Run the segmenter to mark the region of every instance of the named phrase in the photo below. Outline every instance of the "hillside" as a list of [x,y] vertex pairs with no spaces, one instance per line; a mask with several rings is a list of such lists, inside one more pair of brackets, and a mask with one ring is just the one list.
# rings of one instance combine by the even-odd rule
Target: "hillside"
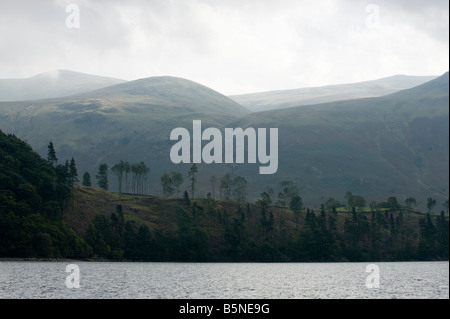
[[396,75],[390,77],[369,81],[353,83],[326,86],[264,92],[229,96],[234,100],[250,110],[254,112],[258,112],[270,110],[277,110],[285,108],[307,105],[320,104],[338,101],[372,97],[378,97],[390,94],[417,86],[433,79],[438,76],[418,76]]
[[29,78],[17,79],[0,79],[0,102],[9,101],[16,101],[33,100],[68,96],[91,91],[124,82],[124,80],[117,79],[87,74],[65,70],[55,70],[55,71],[39,74]]
[[[146,189],[147,194],[162,195],[160,179],[165,172],[180,171],[185,179],[181,189],[189,189],[188,172],[190,164],[172,164],[169,156],[173,141],[168,140],[172,129],[182,126],[192,132],[192,121],[201,119],[203,128],[212,126],[221,130],[226,127],[279,128],[279,165],[277,173],[272,175],[258,175],[258,165],[240,164],[198,164],[198,177],[197,195],[205,197],[208,192],[214,193],[209,179],[214,175],[218,180],[215,191],[219,194],[220,180],[225,173],[244,177],[248,183],[247,200],[254,201],[262,191],[272,188],[277,194],[280,181],[292,180],[298,185],[304,202],[311,207],[319,208],[330,196],[342,201],[348,191],[378,202],[384,201],[390,196],[396,196],[402,204],[409,196],[416,198],[419,209],[426,210],[427,197],[437,198],[439,208],[448,197],[449,128],[448,105],[448,73],[416,87],[381,97],[350,100],[262,112],[252,113],[226,96],[192,81],[171,77],[154,77],[132,81],[69,97],[44,100],[0,103],[0,128],[25,140],[43,157],[47,157],[47,143],[52,140],[60,158],[76,157],[80,175],[89,171],[95,187],[99,164],[105,162],[110,168],[121,160],[131,163],[144,162],[150,169]],[[110,190],[118,190],[117,178],[110,174]]]
[[75,186],[77,173],[75,160],[62,164],[56,164],[51,156],[46,162],[24,142],[12,135],[5,134],[0,131],[0,258],[52,258],[132,260],[137,261],[214,261],[218,262],[237,261],[316,261],[423,260],[448,259],[448,219],[442,210],[441,215],[424,214],[391,205],[392,209],[364,208],[354,206],[350,211],[328,203],[319,210],[314,210],[291,205],[292,210],[274,205],[269,196],[263,194],[255,203],[218,200],[211,197],[190,199],[186,192],[182,199],[140,195],[119,194],[91,187]]
[[[449,78],[447,74],[419,86],[383,97],[362,99],[291,108],[282,110],[253,113],[234,123],[235,126],[250,127],[279,127],[279,172],[271,181],[273,185],[277,182],[287,179],[294,180],[299,186],[301,195],[309,202],[319,203],[324,201],[330,196],[343,196],[348,191],[379,201],[387,198],[388,194],[398,197],[401,201],[410,196],[417,198],[420,207],[425,208],[425,199],[430,196],[438,199],[441,204],[448,198],[449,126]],[[252,183],[262,185],[267,183],[265,176],[256,176]]]
[[[147,196],[122,195],[88,187],[76,187],[74,197],[74,206],[64,215],[67,224],[79,231],[94,250],[94,255],[105,258],[121,258],[154,261],[317,261],[420,260],[434,258],[448,258],[448,218],[410,211],[395,211],[381,210],[362,212],[338,212],[303,209],[298,216],[288,209],[274,206],[264,207],[257,203],[246,203],[200,198],[187,204],[185,200]],[[425,239],[425,228],[433,231],[432,237]]]
[[132,162],[144,162],[151,165],[152,170],[158,173],[170,166],[169,152],[172,144],[169,138],[171,130],[177,127],[192,128],[192,120],[201,119],[203,124],[220,128],[226,123],[237,119],[250,112],[220,93],[194,82],[176,77],[153,77],[129,82],[94,91],[65,98],[49,99],[44,100],[0,103],[0,127],[6,132],[10,132],[28,141],[39,154],[46,156],[47,143],[52,140],[58,153],[64,158],[76,156],[80,171],[89,171],[93,177],[100,162],[106,162],[112,165],[120,160],[126,160]]

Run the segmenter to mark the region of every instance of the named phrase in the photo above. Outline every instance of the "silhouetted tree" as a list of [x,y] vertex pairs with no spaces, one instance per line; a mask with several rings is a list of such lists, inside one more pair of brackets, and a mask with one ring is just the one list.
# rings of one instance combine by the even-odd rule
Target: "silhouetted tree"
[[108,181],[108,166],[106,163],[102,163],[99,165],[98,174],[96,175],[97,181],[97,185],[101,188],[105,190],[108,190],[109,186]]
[[427,200],[427,204],[428,212],[431,212],[436,205],[436,200],[434,198],[430,197]]
[[121,160],[120,162],[116,164],[111,168],[111,172],[115,175],[116,175],[117,179],[118,179],[119,193],[122,193],[122,187],[123,175],[126,169],[126,165],[124,161]]
[[195,194],[195,186],[197,182],[197,178],[196,175],[198,171],[197,165],[194,163],[191,167],[188,173],[189,178],[191,182],[191,186],[192,198],[194,198]]
[[69,182],[71,185],[73,187],[75,183],[79,182],[78,177],[78,175],[75,161],[73,157],[72,156],[69,166]]
[[86,171],[83,175],[82,182],[82,186],[92,186],[91,181],[91,177],[89,173],[87,172]]
[[300,212],[303,206],[302,199],[299,195],[295,195],[291,200],[289,204],[289,207],[290,209],[294,214],[296,218],[296,227],[298,231],[299,224],[299,220]]
[[232,179],[230,174],[228,173],[227,173],[221,178],[220,183],[220,187],[221,199],[222,197],[226,200],[230,200],[231,198],[233,183],[233,179]]
[[56,156],[56,152],[53,144],[51,140],[48,145],[48,154],[47,159],[51,166],[55,166],[58,160]]
[[172,180],[168,173],[164,173],[161,177],[161,184],[163,191],[164,196],[172,196],[174,189],[173,185]]
[[405,203],[408,209],[411,209],[413,205],[414,206],[417,206],[416,199],[412,197],[409,197],[405,199]]

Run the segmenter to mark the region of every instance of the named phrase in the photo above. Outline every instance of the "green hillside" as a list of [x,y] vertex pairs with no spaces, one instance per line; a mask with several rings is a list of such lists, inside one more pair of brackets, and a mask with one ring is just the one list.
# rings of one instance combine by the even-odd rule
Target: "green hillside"
[[76,186],[77,173],[75,160],[57,165],[51,145],[47,161],[39,157],[28,144],[14,136],[0,132],[0,258],[70,258],[75,259],[153,261],[271,261],[275,262],[298,261],[439,260],[448,260],[448,218],[443,212],[439,215],[425,214],[391,205],[390,209],[364,209],[354,206],[350,211],[328,204],[317,211],[303,206],[300,199],[297,206],[290,203],[289,208],[277,206],[267,193],[263,193],[255,203],[219,200],[212,197],[190,199],[187,192],[181,199],[141,195],[119,194],[91,187]]
[[[150,196],[136,196],[113,193],[89,187],[77,187],[74,196],[74,205],[65,215],[65,221],[80,232],[100,257],[138,259],[158,261],[320,261],[410,260],[415,259],[448,258],[448,218],[443,215],[439,217],[411,211],[398,211],[380,210],[361,212],[304,209],[297,215],[288,209],[270,205],[266,207],[260,203],[243,203],[205,198],[190,200],[165,198]],[[432,231],[432,235],[425,235],[425,229]],[[425,240],[426,236],[435,238]]]

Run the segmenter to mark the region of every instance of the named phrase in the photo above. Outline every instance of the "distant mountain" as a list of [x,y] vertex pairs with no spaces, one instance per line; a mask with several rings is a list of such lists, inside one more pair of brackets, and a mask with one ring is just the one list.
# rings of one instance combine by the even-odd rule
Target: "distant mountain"
[[0,79],[0,101],[13,101],[34,100],[48,98],[62,97],[95,90],[120,83],[126,82],[126,81],[118,79],[87,74],[65,70],[56,70],[50,72],[39,74],[30,78],[18,79]]
[[250,112],[224,95],[197,83],[176,77],[152,77],[115,85],[91,92],[68,97],[33,101],[9,102],[0,103],[0,127],[4,132],[13,133],[27,141],[40,154],[46,159],[48,143],[51,139],[61,160],[75,156],[80,172],[88,171],[95,176],[99,163],[106,162],[112,166],[120,160],[125,160],[131,163],[144,161],[152,170],[153,181],[160,190],[159,182],[160,172],[172,166],[169,155],[173,142],[168,139],[173,128],[182,127],[192,130],[192,121],[199,119],[206,126],[222,127],[226,123],[237,120]]
[[[378,201],[387,200],[387,196],[396,196],[402,203],[406,197],[413,196],[424,209],[428,197],[438,198],[440,210],[443,202],[448,197],[449,187],[449,77],[448,73],[416,87],[382,97],[351,100],[255,113],[242,118],[232,125],[244,127],[279,127],[279,173],[270,182],[281,181],[287,179],[294,180],[299,186],[300,192],[307,200],[317,204],[325,202],[328,197],[338,196],[341,201],[347,191]],[[267,177],[255,175],[253,183],[259,185],[268,184]]]
[[394,93],[401,90],[411,88],[436,78],[438,76],[418,76],[397,75],[376,80],[354,83],[328,86],[264,92],[230,96],[234,100],[250,110],[255,112],[307,105],[318,104],[337,101],[371,97],[377,97]]

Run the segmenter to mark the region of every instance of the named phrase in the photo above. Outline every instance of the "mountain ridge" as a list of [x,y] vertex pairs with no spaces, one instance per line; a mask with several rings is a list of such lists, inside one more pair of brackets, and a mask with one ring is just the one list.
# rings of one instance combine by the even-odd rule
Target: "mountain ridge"
[[38,74],[29,78],[9,79],[0,79],[0,102],[26,101],[42,99],[63,97],[72,95],[109,86],[120,83],[127,82],[124,80],[107,77],[61,69]]
[[253,112],[288,108],[298,106],[320,104],[337,101],[371,97],[378,97],[394,93],[401,90],[417,86],[438,77],[439,76],[417,76],[396,75],[375,80],[352,83],[348,83],[313,87],[307,87],[295,89],[269,91],[235,95],[231,95],[230,97]]

